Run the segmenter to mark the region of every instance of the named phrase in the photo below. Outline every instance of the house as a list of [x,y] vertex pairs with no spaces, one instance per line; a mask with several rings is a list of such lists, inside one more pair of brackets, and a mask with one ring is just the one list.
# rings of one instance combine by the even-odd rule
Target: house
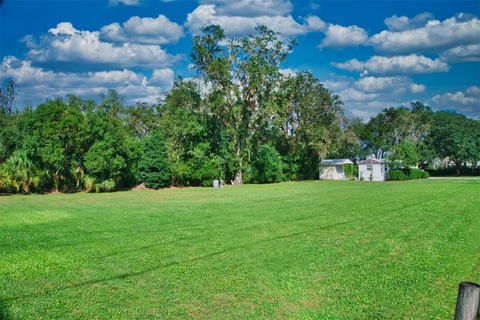
[[321,160],[319,168],[319,179],[324,180],[342,180],[347,179],[344,170],[344,166],[347,165],[353,166],[353,162],[348,159],[324,159],[326,160]]
[[358,163],[358,179],[362,181],[385,181],[387,178],[387,169],[384,160],[379,159],[375,159],[372,157],[362,161]]

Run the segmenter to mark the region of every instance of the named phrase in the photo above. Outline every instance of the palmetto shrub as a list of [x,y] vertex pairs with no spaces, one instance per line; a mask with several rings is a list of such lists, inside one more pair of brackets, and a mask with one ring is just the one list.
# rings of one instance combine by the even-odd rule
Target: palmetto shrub
[[86,176],[83,178],[83,182],[85,190],[85,191],[89,192],[93,192],[95,188],[96,183],[95,178],[94,178],[90,176]]
[[0,186],[10,191],[28,193],[32,191],[32,189],[39,187],[41,180],[39,171],[34,166],[32,162],[24,151],[19,150],[14,152],[0,168]]
[[109,192],[114,191],[116,187],[116,183],[113,179],[109,179],[104,181],[99,184],[100,191],[105,192]]

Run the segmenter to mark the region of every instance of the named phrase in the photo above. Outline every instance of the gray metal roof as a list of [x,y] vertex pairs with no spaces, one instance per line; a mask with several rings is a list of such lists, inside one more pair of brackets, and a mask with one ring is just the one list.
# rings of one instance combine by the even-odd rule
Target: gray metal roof
[[364,165],[379,164],[383,164],[384,162],[384,160],[378,159],[368,159],[364,160],[358,163],[358,165]]
[[325,166],[346,165],[344,164],[353,164],[353,162],[348,159],[326,159],[320,161],[320,165]]

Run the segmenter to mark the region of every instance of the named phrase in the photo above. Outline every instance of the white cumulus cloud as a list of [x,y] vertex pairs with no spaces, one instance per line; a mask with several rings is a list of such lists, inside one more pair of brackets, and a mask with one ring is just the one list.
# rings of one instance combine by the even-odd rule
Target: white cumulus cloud
[[[286,37],[298,35],[321,30],[325,28],[325,24],[320,18],[313,16],[307,17],[303,23],[300,23],[293,18],[291,14],[286,14],[287,11],[283,10],[279,13],[273,5],[278,1],[267,1],[268,6],[263,6],[259,12],[256,8],[255,14],[251,13],[247,15],[240,12],[234,15],[235,11],[228,9],[230,5],[225,5],[226,2],[220,1],[214,1],[215,4],[203,4],[199,6],[187,15],[187,19],[185,25],[192,34],[199,34],[202,28],[208,25],[215,24],[220,25],[224,30],[227,37],[232,37],[245,35],[253,33],[256,27],[260,25],[264,25]],[[268,8],[273,9],[268,13],[262,12]]]
[[480,118],[480,86],[471,86],[463,91],[449,92],[443,94],[435,95],[432,99],[435,106],[441,109],[446,109],[455,110],[476,118]]
[[94,65],[106,65],[126,68],[135,67],[163,67],[172,65],[179,58],[169,54],[157,45],[147,45],[125,42],[118,45],[100,40],[100,33],[97,31],[82,31],[75,29],[70,22],[63,22],[58,24],[55,28],[50,29],[48,35],[42,37],[38,43],[30,38],[27,44],[30,48],[28,54],[28,58],[37,62],[47,62],[51,61],[64,62],[82,62]]
[[421,55],[411,54],[412,55],[387,57],[385,56],[374,56],[365,61],[360,61],[356,59],[352,59],[345,62],[337,63],[333,63],[334,66],[340,69],[351,71],[357,71],[366,74],[417,74],[428,73],[445,72],[449,70],[448,65],[444,62],[435,59],[435,60]]
[[453,63],[462,62],[471,62],[480,61],[480,44],[474,44],[470,45],[459,46],[449,49],[445,51],[440,54],[440,60]]
[[[480,43],[480,20],[475,16],[461,13],[442,21],[438,20],[428,20],[424,26],[418,28],[403,30],[404,28],[400,27],[400,31],[385,30],[371,37],[369,43],[376,49],[381,51],[398,53],[421,52],[435,52],[461,45],[476,44]],[[394,26],[394,30],[398,29],[401,23],[389,21],[390,27]],[[405,21],[405,25],[409,26],[409,21]]]
[[122,4],[128,6],[135,6],[140,4],[141,2],[141,0],[109,0],[109,5],[115,6],[116,5]]
[[10,78],[15,81],[17,94],[19,103],[38,103],[43,101],[47,98],[63,97],[69,94],[79,95],[84,98],[97,98],[99,94],[104,93],[109,89],[115,89],[126,98],[127,104],[142,101],[155,103],[170,88],[173,83],[174,71],[168,68],[154,70],[150,79],[144,75],[127,69],[77,73],[65,72],[56,72],[33,66],[31,61],[18,59],[12,56],[5,56],[0,64],[0,82]]
[[347,112],[353,115],[361,118],[367,120],[371,117],[385,108],[403,105],[417,98],[418,94],[423,92],[427,89],[425,85],[416,83],[410,78],[406,76],[382,76],[378,77],[368,76],[357,79],[352,77],[338,76],[332,78],[323,82],[324,86],[341,97],[342,101]]
[[129,42],[151,44],[156,44],[175,43],[184,35],[183,31],[183,27],[176,23],[171,21],[165,15],[160,15],[155,18],[133,16],[125,22],[121,24],[117,22],[107,25],[101,28],[100,33],[101,39],[104,40],[118,42]]
[[359,89],[365,92],[370,93],[378,93],[387,92],[391,94],[404,93],[404,92],[419,93],[425,91],[426,89],[425,85],[413,83],[411,79],[405,76],[381,77],[366,76],[368,77],[363,77],[356,81],[354,85]]
[[267,16],[273,16],[286,15],[291,13],[293,9],[291,2],[288,0],[239,0],[235,1],[227,0],[201,0],[201,4],[211,4],[216,5],[218,14],[228,16],[242,16],[246,17]]
[[428,21],[433,19],[433,14],[426,12],[419,14],[412,18],[409,18],[405,16],[400,16],[394,15],[385,19],[384,22],[388,29],[392,31],[403,31],[407,30],[416,29],[425,26]]
[[320,48],[329,47],[343,47],[356,46],[366,44],[368,37],[368,33],[363,29],[355,25],[346,27],[340,25],[330,24],[325,32],[325,37],[322,41],[319,46]]

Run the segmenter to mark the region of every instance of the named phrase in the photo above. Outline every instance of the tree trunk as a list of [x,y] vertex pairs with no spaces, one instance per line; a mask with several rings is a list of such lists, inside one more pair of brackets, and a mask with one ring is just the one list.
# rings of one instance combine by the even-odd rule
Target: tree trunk
[[461,167],[462,161],[454,161],[456,166],[455,171],[456,176],[460,176],[461,172]]
[[242,173],[243,167],[243,163],[241,155],[241,150],[240,145],[239,138],[237,138],[237,146],[236,155],[238,163],[238,167],[235,174],[234,181],[234,185],[242,185],[243,183],[243,171]]
[[52,191],[56,193],[57,192],[59,191],[59,179],[58,170],[53,172],[53,183],[54,181],[53,189]]
[[234,180],[234,184],[237,185],[242,185],[243,183],[243,181],[242,172],[240,168],[235,174]]
[[28,180],[26,180],[22,182],[22,186],[24,193],[28,194],[29,192],[29,184]]

